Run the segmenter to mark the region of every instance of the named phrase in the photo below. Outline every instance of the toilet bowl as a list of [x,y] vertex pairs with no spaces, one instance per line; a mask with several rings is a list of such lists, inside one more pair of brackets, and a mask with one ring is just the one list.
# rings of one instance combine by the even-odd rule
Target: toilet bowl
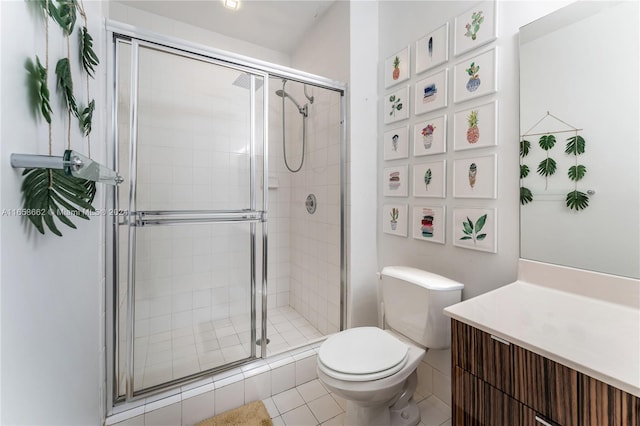
[[383,325],[385,329],[374,327],[358,327],[342,331],[328,338],[320,347],[317,359],[317,377],[329,390],[347,401],[345,425],[354,426],[416,426],[420,420],[420,412],[412,397],[417,385],[417,367],[425,356],[427,348],[447,348],[450,344],[450,323],[441,312],[444,308],[461,300],[462,284],[428,272],[406,267],[385,267],[381,273]]
[[[417,368],[426,353],[425,349],[406,341],[392,332],[373,327],[361,327],[346,330],[330,337],[319,349],[317,369],[319,380],[332,392],[344,398],[348,403],[344,425],[416,425],[420,419],[418,407],[410,400],[417,383]],[[413,380],[406,380],[413,375]],[[392,416],[398,418],[392,421]]]

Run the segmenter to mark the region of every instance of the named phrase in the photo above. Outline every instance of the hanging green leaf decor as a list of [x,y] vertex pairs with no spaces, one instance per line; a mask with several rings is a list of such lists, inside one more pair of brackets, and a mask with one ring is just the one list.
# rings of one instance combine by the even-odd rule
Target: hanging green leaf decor
[[531,147],[531,143],[527,140],[524,140],[524,139],[520,141],[520,157],[524,158],[525,157],[528,155]]
[[95,67],[99,64],[99,60],[93,49],[93,39],[89,33],[86,27],[82,27],[79,38],[80,42],[79,44],[80,48],[80,55],[83,67],[89,76],[94,77]]
[[[67,175],[63,170],[39,168],[37,169],[24,169],[21,189],[23,196],[23,205],[27,218],[42,235],[47,230],[56,235],[63,236],[59,229],[60,223],[76,230],[74,216],[89,221],[89,213],[96,211],[92,205],[96,192],[96,182]],[[95,100],[90,100],[89,87],[87,83],[86,107],[78,106],[74,92],[69,47],[69,37],[75,28],[78,14],[84,19],[84,25],[79,33],[80,41],[79,61],[89,77],[93,77],[99,60],[93,48],[93,39],[87,29],[87,18],[82,5],[75,0],[35,0],[42,9],[46,20],[50,18],[61,27],[63,35],[67,42],[67,57],[57,61],[55,69],[57,88],[63,99],[68,111],[77,117],[83,136],[88,137],[92,128],[92,120],[95,109]],[[35,63],[29,59],[25,65],[28,75],[29,96],[34,110],[40,113],[49,125],[49,156],[52,152],[52,137],[51,126],[52,110],[50,100],[50,92],[47,86],[47,77],[49,65],[49,24],[47,20],[46,26],[46,35],[47,59],[44,67],[36,55]],[[69,126],[68,143],[71,144],[71,134]]]
[[80,179],[66,175],[63,170],[45,169],[25,169],[23,173],[24,179],[21,187],[24,198],[24,210],[34,213],[27,216],[40,233],[44,234],[44,225],[55,235],[62,236],[53,218],[76,230],[75,224],[68,217],[75,216],[88,220],[89,216],[85,213],[95,211],[91,203],[95,194],[95,185],[88,185],[84,179]]
[[92,100],[87,107],[80,111],[79,116],[78,115],[80,127],[84,135],[84,136],[88,136],[92,129],[92,118],[95,107],[95,102],[96,101]]
[[573,181],[578,181],[582,179],[585,175],[587,170],[585,166],[583,165],[578,165],[576,166],[571,166],[568,171],[568,177]]
[[52,111],[50,103],[50,93],[47,84],[47,69],[41,65],[39,57],[37,56],[34,64],[29,58],[25,64],[28,74],[28,85],[30,92],[29,96],[34,110],[40,112],[47,123],[51,123],[51,119]]
[[548,134],[550,135],[545,135],[541,136],[539,140],[539,144],[542,149],[546,151],[548,151],[553,148],[556,142],[556,139],[554,135]]
[[[529,154],[531,147],[531,142],[525,139],[521,139],[520,144],[520,156],[521,160],[520,169],[520,178],[521,180],[525,178],[529,175],[530,171],[529,166],[523,163],[525,157]],[[528,203],[532,201],[533,197],[531,191],[527,188],[521,185],[520,190],[520,203],[523,205]]]
[[577,135],[576,136],[568,138],[566,147],[565,152],[567,154],[579,155],[585,152],[585,148],[586,142],[581,136]]
[[520,203],[523,205],[527,204],[532,201],[533,201],[533,196],[531,192],[528,188],[524,187],[520,187]]
[[547,158],[543,160],[542,160],[538,166],[537,171],[541,176],[543,176],[547,177],[552,175],[556,172],[557,168],[557,164],[555,160],[551,158]]
[[576,190],[567,194],[566,200],[566,204],[569,208],[577,211],[581,210],[585,208],[589,205],[589,197],[582,192]]
[[62,91],[68,109],[73,115],[78,116],[78,110],[74,94],[73,93],[73,83],[69,60],[67,58],[63,58],[58,61],[55,71],[57,78],[58,89]]

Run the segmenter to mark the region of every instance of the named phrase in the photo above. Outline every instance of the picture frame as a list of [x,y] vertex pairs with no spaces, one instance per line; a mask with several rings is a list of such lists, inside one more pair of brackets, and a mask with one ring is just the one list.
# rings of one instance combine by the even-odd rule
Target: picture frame
[[446,160],[437,161],[413,165],[413,197],[445,198],[446,194]]
[[414,157],[439,154],[446,152],[447,130],[447,115],[442,115],[415,123],[413,127],[413,153]]
[[441,244],[445,244],[446,224],[446,206],[414,206],[412,212],[412,238],[418,240]]
[[405,126],[399,127],[384,132],[383,136],[383,159],[387,160],[404,159],[408,158],[409,136],[409,125]]
[[407,204],[383,204],[382,219],[382,229],[384,233],[398,236],[407,237],[407,231],[408,227],[407,218]]
[[489,43],[497,38],[497,1],[491,0],[489,1],[484,1],[475,5],[456,17],[454,21],[454,56],[458,56],[464,53]]
[[496,92],[498,87],[497,70],[497,47],[491,49],[457,63],[454,68],[453,99],[454,103],[462,102],[473,99]]
[[453,167],[453,198],[475,198],[496,199],[497,195],[497,154],[454,160]]
[[454,114],[453,137],[453,145],[454,151],[458,151],[488,147],[497,145],[498,141],[497,134],[498,102],[499,101],[495,100],[487,103],[480,104],[470,108],[458,111]]
[[454,208],[453,211],[452,237],[453,245],[458,247],[492,253],[497,253],[497,209],[493,208]]
[[383,195],[389,197],[408,197],[408,165],[402,165],[400,166],[388,167],[383,169]]
[[448,106],[448,68],[430,75],[421,80],[417,81],[415,87],[415,105],[414,114],[418,115],[443,108]]
[[389,124],[409,118],[409,99],[410,93],[409,86],[406,86],[388,94],[383,98],[384,124]]
[[390,56],[385,60],[384,67],[384,87],[389,88],[410,78],[410,46],[407,47]]
[[415,73],[418,74],[433,68],[448,61],[449,57],[449,23],[448,22],[433,31],[429,33],[415,42]]

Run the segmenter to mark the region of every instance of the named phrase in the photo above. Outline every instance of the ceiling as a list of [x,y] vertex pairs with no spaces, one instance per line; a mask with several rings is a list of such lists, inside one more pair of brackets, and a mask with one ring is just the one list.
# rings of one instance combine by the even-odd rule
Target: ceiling
[[115,0],[128,6],[174,19],[185,23],[288,54],[292,52],[309,29],[313,27],[335,0],[292,0],[282,1],[260,0],[240,0],[240,8],[235,11],[225,8],[221,0]]

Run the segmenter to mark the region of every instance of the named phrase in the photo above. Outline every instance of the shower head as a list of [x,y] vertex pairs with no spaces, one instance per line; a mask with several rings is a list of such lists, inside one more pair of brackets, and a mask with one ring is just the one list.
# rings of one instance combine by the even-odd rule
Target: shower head
[[285,98],[285,97],[292,101],[298,109],[300,113],[301,114],[305,117],[307,117],[308,113],[308,109],[306,104],[303,108],[291,95],[289,95],[286,91],[282,90],[277,90],[275,93],[277,96]]

